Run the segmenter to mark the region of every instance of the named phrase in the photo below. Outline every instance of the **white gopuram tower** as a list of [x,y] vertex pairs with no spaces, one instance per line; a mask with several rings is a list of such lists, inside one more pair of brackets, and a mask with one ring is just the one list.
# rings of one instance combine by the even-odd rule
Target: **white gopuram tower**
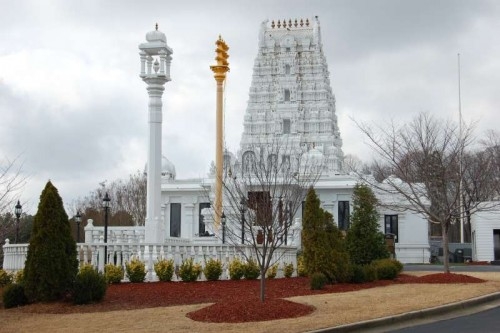
[[148,112],[149,134],[148,159],[147,168],[147,196],[145,230],[145,241],[152,243],[163,242],[165,238],[161,210],[162,137],[162,96],[164,89],[164,84],[170,80],[170,68],[172,49],[167,46],[166,35],[158,30],[158,24],[156,24],[156,29],[146,34],[146,38],[147,42],[139,45],[140,53],[141,69],[140,76],[147,85],[147,90],[149,97]]
[[[252,81],[249,94],[249,100],[244,120],[244,128],[240,145],[239,159],[243,170],[247,161],[259,159],[265,162],[271,159],[287,159],[293,166],[298,156],[306,153],[323,161],[322,176],[331,176],[341,172],[343,159],[342,143],[336,117],[335,100],[330,83],[328,67],[322,48],[319,19],[316,17],[310,21],[307,19],[293,20],[264,21],[261,26],[259,37],[259,49],[254,64]],[[270,156],[265,148],[280,143],[287,146],[288,153],[281,156]]]

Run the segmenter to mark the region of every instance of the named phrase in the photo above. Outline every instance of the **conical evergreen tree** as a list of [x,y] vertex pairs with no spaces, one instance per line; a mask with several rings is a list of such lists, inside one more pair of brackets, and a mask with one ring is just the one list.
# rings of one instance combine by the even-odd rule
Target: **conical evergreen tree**
[[324,274],[328,278],[330,282],[346,282],[349,278],[349,259],[347,254],[343,237],[334,222],[332,215],[321,208],[319,199],[315,191],[311,188],[308,193],[305,203],[302,236],[302,245],[304,264],[309,275],[319,272]]
[[25,292],[28,298],[33,301],[47,301],[59,299],[65,296],[67,292],[71,290],[78,268],[78,263],[76,253],[76,244],[71,235],[68,217],[64,209],[62,200],[53,184],[49,180],[41,194],[39,206],[35,217],[24,271],[25,279]]
[[367,185],[355,185],[353,196],[353,213],[351,216],[351,226],[347,233],[347,246],[351,261],[356,264],[365,265],[370,263],[374,260],[379,259],[388,258],[389,254],[383,233],[380,231],[378,222],[379,216],[376,207],[378,202],[372,190]]

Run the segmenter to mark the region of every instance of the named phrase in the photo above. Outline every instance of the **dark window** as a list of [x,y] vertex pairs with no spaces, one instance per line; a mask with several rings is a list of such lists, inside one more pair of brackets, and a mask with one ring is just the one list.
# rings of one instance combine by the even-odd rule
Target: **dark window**
[[271,222],[272,224],[272,204],[271,200],[270,193],[266,191],[264,192],[258,191],[260,192],[248,192],[248,207],[256,211],[256,218],[255,225],[265,225]]
[[338,204],[338,226],[340,230],[348,230],[349,228],[350,208],[350,202],[348,201],[339,201]]
[[170,237],[180,237],[181,231],[181,204],[179,203],[171,203],[170,206]]
[[289,75],[290,73],[290,66],[291,65],[287,64],[285,66],[285,74]]
[[398,242],[398,215],[385,215],[384,219],[385,221],[385,234],[392,234],[396,235],[395,242]]
[[290,91],[289,89],[285,89],[284,92],[284,100],[286,101],[290,101]]
[[290,134],[291,130],[291,126],[290,119],[283,119],[283,134]]
[[205,234],[206,228],[205,230],[204,218],[202,214],[202,210],[206,208],[210,208],[210,203],[200,203],[199,206],[199,236],[203,236]]

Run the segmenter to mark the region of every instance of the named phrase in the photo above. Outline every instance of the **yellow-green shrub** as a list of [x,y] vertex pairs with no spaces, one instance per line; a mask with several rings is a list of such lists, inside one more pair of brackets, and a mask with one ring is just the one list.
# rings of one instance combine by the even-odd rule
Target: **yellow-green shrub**
[[256,260],[255,260],[251,258],[247,260],[247,261],[244,265],[243,272],[244,278],[248,280],[256,279],[259,277],[260,273],[260,268]]
[[278,270],[279,266],[278,263],[275,264],[269,267],[266,274],[267,278],[272,279],[274,279],[276,277]]
[[288,263],[290,264],[284,264],[284,268],[283,269],[284,275],[286,278],[290,278],[293,274],[294,268],[293,263]]
[[107,264],[104,269],[105,273],[104,275],[106,280],[107,284],[120,283],[122,279],[123,281],[124,275],[124,271],[122,267],[111,264]]
[[304,277],[308,275],[307,270],[305,266],[303,256],[298,256],[297,259],[297,275],[301,277]]
[[157,276],[160,281],[171,281],[175,269],[174,265],[174,261],[172,259],[168,260],[167,259],[163,259],[158,261],[154,264],[154,269]]
[[24,270],[22,269],[18,271],[17,271],[14,276],[14,282],[18,284],[23,284],[24,280]]
[[145,264],[141,261],[138,259],[133,259],[127,263],[126,266],[126,272],[130,282],[136,283],[139,282],[144,282],[145,277],[146,275]]
[[205,266],[203,270],[205,276],[207,280],[211,281],[215,281],[219,279],[222,273],[222,268],[223,268],[221,260],[209,258],[205,263]]
[[2,287],[12,283],[13,277],[14,276],[10,273],[2,269],[0,269],[0,287]]
[[202,269],[201,265],[194,263],[192,258],[183,261],[179,269],[179,276],[181,277],[182,281],[188,282],[192,282],[197,280],[201,273]]
[[243,277],[244,273],[244,265],[240,259],[236,258],[230,262],[229,267],[229,275],[231,280],[239,280]]

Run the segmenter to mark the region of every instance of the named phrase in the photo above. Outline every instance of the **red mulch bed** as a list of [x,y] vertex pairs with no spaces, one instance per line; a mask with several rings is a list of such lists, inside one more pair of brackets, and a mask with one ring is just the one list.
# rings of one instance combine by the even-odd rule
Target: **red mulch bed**
[[295,278],[266,280],[266,299],[263,304],[259,299],[260,285],[258,280],[253,280],[202,282],[163,282],[141,283],[126,283],[110,285],[102,302],[95,304],[77,306],[68,302],[38,303],[23,307],[18,311],[33,313],[77,313],[96,312],[182,305],[208,303],[216,303],[188,314],[191,319],[208,322],[245,322],[291,318],[306,315],[314,311],[313,307],[284,300],[283,298],[297,296],[346,292],[395,284],[418,283],[476,283],[485,281],[472,277],[459,274],[449,274],[439,273],[419,277],[403,274],[393,281],[384,280],[360,284],[342,284],[326,285],[323,290],[315,291],[310,289],[308,278]]

